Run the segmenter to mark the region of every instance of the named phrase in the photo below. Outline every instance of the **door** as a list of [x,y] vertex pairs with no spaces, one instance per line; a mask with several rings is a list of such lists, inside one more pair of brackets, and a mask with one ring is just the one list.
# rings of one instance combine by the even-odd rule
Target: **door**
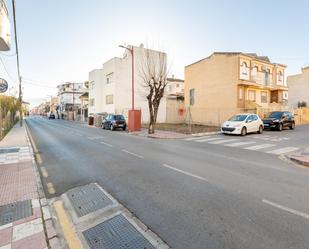
[[246,122],[247,132],[250,133],[248,132],[252,132],[256,131],[253,129],[255,129],[254,120],[254,115],[250,115],[247,119]]

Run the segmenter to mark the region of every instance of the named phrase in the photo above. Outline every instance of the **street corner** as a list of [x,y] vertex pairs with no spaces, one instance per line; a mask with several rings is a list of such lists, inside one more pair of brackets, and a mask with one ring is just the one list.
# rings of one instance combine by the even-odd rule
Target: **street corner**
[[307,167],[309,167],[309,153],[304,153],[297,155],[293,155],[289,156],[289,159],[294,162],[300,165]]

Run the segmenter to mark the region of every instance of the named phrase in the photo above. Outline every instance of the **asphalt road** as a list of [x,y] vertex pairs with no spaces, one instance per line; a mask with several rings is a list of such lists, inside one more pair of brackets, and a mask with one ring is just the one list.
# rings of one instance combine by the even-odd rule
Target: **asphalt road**
[[[262,249],[309,248],[309,170],[281,160],[276,155],[226,146],[182,140],[159,140],[135,136],[122,132],[111,132],[61,120],[49,120],[41,118],[27,118],[27,124],[41,155],[42,161],[41,166],[47,170],[42,177],[46,195],[50,198],[59,195],[73,187],[93,182],[98,182],[123,204],[128,208],[172,247],[176,249],[198,249],[202,248],[225,249]],[[304,139],[309,133],[309,126],[295,132],[295,139],[284,143],[290,143],[301,148],[308,146],[309,140]],[[47,187],[48,183],[53,183],[56,193],[51,195]],[[293,135],[292,131],[286,131],[286,136]],[[245,139],[259,139],[251,136]]]

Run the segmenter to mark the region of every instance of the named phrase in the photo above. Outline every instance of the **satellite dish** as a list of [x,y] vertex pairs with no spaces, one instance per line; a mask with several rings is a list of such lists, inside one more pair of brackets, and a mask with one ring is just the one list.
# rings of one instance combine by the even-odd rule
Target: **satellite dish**
[[6,92],[8,88],[8,84],[6,80],[1,78],[0,79],[0,93],[2,93]]

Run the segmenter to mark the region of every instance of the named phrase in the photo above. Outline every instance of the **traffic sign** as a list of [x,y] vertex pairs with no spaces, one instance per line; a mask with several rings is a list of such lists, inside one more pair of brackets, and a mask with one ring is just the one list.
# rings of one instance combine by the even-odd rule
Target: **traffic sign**
[[6,92],[8,88],[8,84],[6,80],[1,78],[0,79],[0,93],[2,93]]

